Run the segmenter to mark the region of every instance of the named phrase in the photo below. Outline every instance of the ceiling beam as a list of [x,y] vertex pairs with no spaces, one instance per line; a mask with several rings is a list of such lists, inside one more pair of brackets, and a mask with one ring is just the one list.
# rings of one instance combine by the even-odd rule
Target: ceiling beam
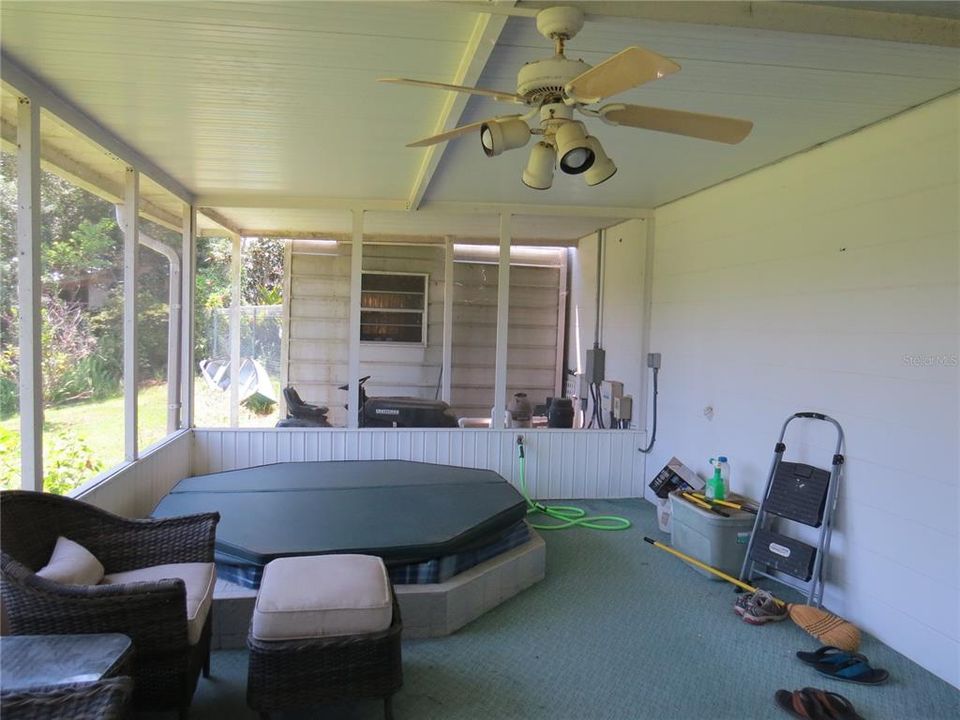
[[[370,233],[364,232],[364,244],[384,244],[444,247],[444,238],[452,236],[457,244],[484,245],[496,246],[499,242],[498,237],[488,236],[458,235],[454,236],[444,233],[435,233],[431,235],[416,235],[383,233],[379,232]],[[237,234],[247,237],[269,238],[287,240],[331,240],[348,245],[352,240],[351,233],[342,230],[334,231],[315,230],[311,231],[286,231],[240,228]],[[576,247],[581,239],[564,239],[532,237],[512,238],[512,245],[519,246],[550,247]],[[222,233],[209,229],[201,233],[207,236],[216,236]]]
[[6,53],[0,51],[0,79],[41,107],[56,116],[63,122],[126,164],[135,168],[185,203],[193,203],[193,195],[186,187],[163,170],[147,157],[122,140],[98,121],[58,93],[50,86],[14,60]]
[[[197,212],[226,230],[233,235],[242,236],[244,235],[243,231],[233,222],[214,209],[207,207],[198,207]],[[211,233],[208,231],[203,231],[197,234],[204,236],[220,236],[223,234],[217,232]]]
[[[424,214],[464,214],[497,215],[504,213],[519,215],[537,215],[571,217],[595,217],[617,219],[640,218],[650,217],[653,213],[652,209],[620,206],[599,206],[442,201],[430,201],[411,213]],[[347,211],[357,208],[369,211],[407,212],[405,200],[375,199],[348,199],[306,196],[278,196],[246,194],[214,194],[198,196],[196,204],[209,216],[210,208],[342,210]]]
[[333,198],[310,196],[279,196],[255,193],[224,193],[220,194],[201,194],[196,199],[196,205],[208,208],[306,209],[319,210],[338,210],[349,211],[356,209],[375,211],[403,211],[407,209],[405,200]]
[[[123,204],[124,193],[120,182],[111,179],[60,151],[41,141],[41,167],[45,170],[57,175],[74,185],[113,204]],[[140,215],[162,226],[179,233],[182,229],[182,218],[156,205],[140,196]],[[16,151],[16,129],[7,119],[0,119],[0,146],[12,153]]]
[[[479,13],[474,27],[456,72],[450,83],[463,86],[474,86],[478,81],[497,43],[508,18],[507,16]],[[418,209],[449,143],[445,142],[427,146],[408,198],[407,208],[411,210]],[[458,125],[466,108],[470,95],[466,93],[451,91],[446,93],[445,100],[432,134],[439,134]],[[497,4],[511,7],[516,4],[514,1]]]
[[[696,1],[672,2],[654,1],[622,2],[598,0],[584,4],[588,20],[615,21],[628,18],[632,19],[738,27],[761,30],[837,36],[948,47],[960,47],[960,20],[946,17],[887,12],[848,6],[838,7],[816,2],[784,2],[774,1],[752,2],[734,1],[726,2]],[[517,4],[523,9],[541,9],[557,4],[540,0],[525,0]],[[465,3],[471,9],[478,3]]]
[[616,219],[645,218],[653,216],[653,209],[618,206],[590,206],[508,203],[466,202],[450,201],[432,201],[420,207],[417,213],[448,214],[477,214],[482,215],[503,214],[563,217],[591,217]]

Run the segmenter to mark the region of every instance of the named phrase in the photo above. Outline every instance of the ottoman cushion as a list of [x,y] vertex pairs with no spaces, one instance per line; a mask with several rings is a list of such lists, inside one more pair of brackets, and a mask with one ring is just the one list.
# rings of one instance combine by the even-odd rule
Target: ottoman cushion
[[391,626],[392,601],[387,571],[381,559],[373,556],[348,554],[318,556],[281,558],[271,561],[265,568],[254,612],[251,631],[254,638],[267,641],[317,638],[380,632]]

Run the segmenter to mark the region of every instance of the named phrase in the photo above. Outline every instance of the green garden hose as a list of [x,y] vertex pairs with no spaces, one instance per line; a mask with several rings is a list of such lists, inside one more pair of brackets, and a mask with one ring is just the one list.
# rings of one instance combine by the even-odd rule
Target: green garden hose
[[585,510],[574,506],[546,505],[533,500],[529,495],[525,480],[525,454],[522,436],[518,436],[517,441],[520,469],[520,490],[528,505],[527,515],[541,513],[559,522],[549,524],[538,524],[530,523],[530,527],[539,530],[558,530],[578,526],[596,530],[609,531],[625,530],[631,528],[631,522],[623,517],[609,515],[603,516],[587,516]]

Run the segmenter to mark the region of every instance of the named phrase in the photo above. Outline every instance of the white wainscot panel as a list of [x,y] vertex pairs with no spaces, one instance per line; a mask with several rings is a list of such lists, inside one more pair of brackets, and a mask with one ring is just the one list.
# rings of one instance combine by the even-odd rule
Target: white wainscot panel
[[159,500],[165,496],[174,485],[191,474],[192,431],[187,430],[173,435],[148,449],[137,461],[125,465],[113,472],[80,487],[69,495],[124,517],[141,517],[149,515]]
[[644,457],[638,450],[645,442],[645,434],[639,431],[617,430],[360,429],[267,428],[263,429],[196,429],[193,434],[193,474],[197,475],[286,461],[399,459],[493,470],[518,486],[521,479],[516,440],[519,433],[523,435],[526,449],[526,482],[532,496],[538,498],[604,498],[643,497]]

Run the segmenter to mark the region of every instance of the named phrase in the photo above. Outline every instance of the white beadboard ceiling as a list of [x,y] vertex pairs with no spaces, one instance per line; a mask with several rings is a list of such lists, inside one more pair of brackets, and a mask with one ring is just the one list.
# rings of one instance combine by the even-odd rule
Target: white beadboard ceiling
[[[321,210],[323,203],[339,200],[407,201],[413,191],[426,150],[404,148],[406,143],[432,133],[447,96],[442,91],[377,84],[374,79],[390,75],[453,82],[480,15],[468,9],[420,2],[58,2],[6,0],[0,6],[2,52],[49,85],[198,196],[258,198],[251,208],[216,207],[237,228],[298,232],[341,232],[346,214]],[[617,215],[575,219],[545,217],[544,206],[652,208],[877,121],[960,87],[960,52],[957,48],[735,27],[619,18],[589,23],[568,46],[568,54],[593,64],[629,45],[642,45],[674,59],[683,71],[619,96],[615,100],[748,118],[756,122],[753,134],[742,145],[730,146],[586,121],[621,169],[609,182],[594,188],[558,172],[553,189],[541,192],[525,188],[519,180],[528,149],[486,159],[471,134],[445,148],[424,196],[425,209],[451,203],[537,205],[518,227],[532,238],[546,231],[563,240],[612,223]],[[521,64],[553,53],[531,19],[509,18],[476,84],[512,91]],[[371,219],[379,233],[497,235],[496,222],[465,215],[431,217],[394,213]],[[116,178],[115,160],[100,160],[62,127],[44,138],[47,148]],[[476,97],[469,100],[459,124],[515,111],[511,106]],[[922,3],[865,3],[866,8],[952,17],[949,5]],[[1,105],[6,140],[15,124],[9,96]],[[178,202],[151,189],[150,200],[174,213]]]

